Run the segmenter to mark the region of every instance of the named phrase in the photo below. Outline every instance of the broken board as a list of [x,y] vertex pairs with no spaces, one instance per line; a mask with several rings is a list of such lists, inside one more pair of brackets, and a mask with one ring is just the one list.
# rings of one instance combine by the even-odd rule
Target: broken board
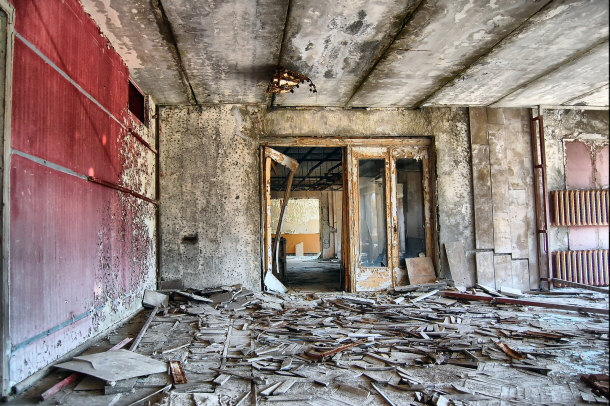
[[168,369],[165,362],[159,361],[143,355],[135,353],[131,351],[122,350],[111,351],[74,357],[72,360],[64,363],[57,364],[56,367],[74,371],[99,378],[108,381],[116,381],[141,376],[164,372]]
[[427,283],[432,283],[436,282],[436,277],[433,264],[431,258],[427,257],[417,257],[415,258],[406,258],[405,262],[410,285],[424,284]]
[[449,242],[445,243],[445,249],[452,279],[457,286],[470,286],[472,285],[466,262],[464,247],[462,241],[457,241],[455,242]]

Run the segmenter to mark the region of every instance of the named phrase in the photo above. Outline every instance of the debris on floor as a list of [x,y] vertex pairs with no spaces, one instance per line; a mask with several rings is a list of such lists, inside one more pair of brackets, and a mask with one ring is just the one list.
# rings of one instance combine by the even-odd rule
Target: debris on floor
[[[550,404],[605,403],[608,389],[608,294],[570,289],[571,295],[564,296],[522,293],[519,304],[499,302],[507,297],[500,292],[477,289],[461,293],[441,282],[398,289],[392,292],[363,294],[335,293],[262,293],[235,286],[206,290],[163,291],[170,297],[168,306],[143,311],[137,323],[128,324],[107,337],[111,343],[141,332],[129,360],[122,360],[123,349],[80,356],[65,364],[80,363],[70,369],[103,379],[98,382],[83,381],[81,375],[59,389],[52,399],[64,405],[277,405],[349,405]],[[120,373],[105,374],[107,363],[123,361]],[[33,388],[18,401],[24,404],[35,398],[37,388]],[[536,307],[532,302],[544,303],[547,307]],[[142,361],[127,365],[136,358]]]

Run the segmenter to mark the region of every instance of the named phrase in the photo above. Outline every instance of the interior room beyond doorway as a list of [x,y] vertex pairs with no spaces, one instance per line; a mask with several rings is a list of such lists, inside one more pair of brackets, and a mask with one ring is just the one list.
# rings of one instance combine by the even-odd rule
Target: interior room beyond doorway
[[[342,229],[343,187],[342,164],[342,148],[306,147],[277,147],[276,150],[296,160],[299,164],[292,183],[292,188],[283,221],[278,261],[283,284],[296,290],[325,291],[340,290]],[[271,223],[274,228],[278,221],[286,187],[289,171],[277,164],[271,174]]]

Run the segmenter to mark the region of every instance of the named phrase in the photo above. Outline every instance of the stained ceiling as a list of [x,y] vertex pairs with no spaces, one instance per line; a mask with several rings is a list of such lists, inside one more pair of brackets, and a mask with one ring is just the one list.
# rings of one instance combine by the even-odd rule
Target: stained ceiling
[[[541,105],[567,105],[608,106],[608,69],[609,2],[605,0],[402,0],[80,0],[126,62],[136,83],[161,104],[256,103],[278,106],[389,107],[417,108],[422,106],[471,105],[522,107]],[[303,86],[292,94],[268,95],[265,91],[272,74],[279,65],[312,78],[319,92],[312,94]]]

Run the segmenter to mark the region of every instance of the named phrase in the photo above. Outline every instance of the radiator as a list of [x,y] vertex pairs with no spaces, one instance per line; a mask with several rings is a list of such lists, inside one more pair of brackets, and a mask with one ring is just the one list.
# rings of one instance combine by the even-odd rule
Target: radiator
[[610,196],[608,190],[559,190],[555,191],[551,191],[551,212],[552,225],[557,226],[597,226],[609,224],[608,207]]
[[609,263],[608,254],[609,250],[604,249],[592,250],[562,251],[553,253],[553,277],[555,278],[588,285],[599,286],[608,286],[609,282]]

